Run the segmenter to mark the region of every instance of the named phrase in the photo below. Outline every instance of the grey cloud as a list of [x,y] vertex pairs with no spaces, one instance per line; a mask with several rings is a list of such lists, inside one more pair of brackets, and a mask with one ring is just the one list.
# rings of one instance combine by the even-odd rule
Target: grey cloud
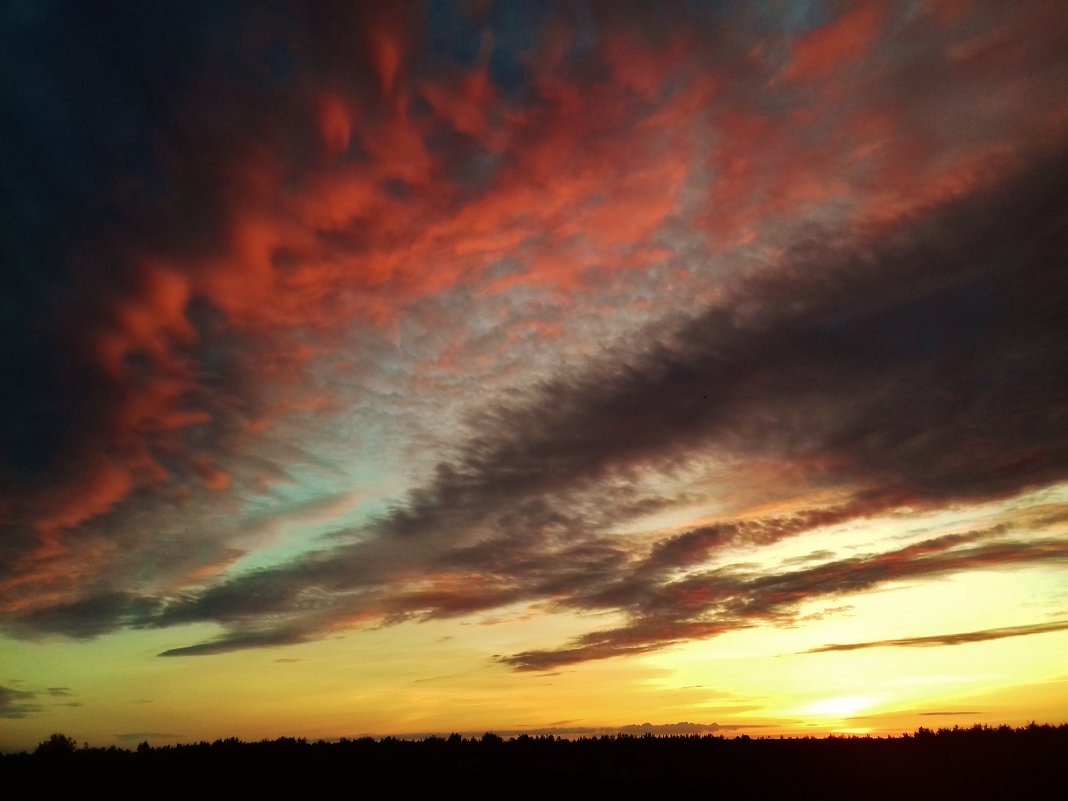
[[140,620],[152,613],[160,605],[157,600],[137,596],[129,592],[115,591],[90,596],[77,601],[40,607],[16,619],[11,625],[15,632],[28,634],[37,632],[62,634],[74,638],[90,638],[113,630],[122,625],[136,626]]
[[42,711],[43,707],[32,699],[37,695],[33,692],[21,690],[0,686],[0,718],[17,719],[30,717]]
[[[866,590],[888,582],[945,575],[962,571],[1038,563],[1068,563],[1068,542],[1055,539],[1028,541],[990,541],[1001,534],[996,530],[940,537],[894,551],[835,561],[781,574],[753,575],[722,569],[699,573],[653,586],[644,600],[627,610],[632,620],[622,627],[587,634],[558,649],[526,651],[501,658],[504,663],[521,670],[539,671],[588,660],[645,652],[690,639],[706,638],[760,624],[792,622],[799,604],[807,600]],[[981,633],[959,635],[965,641],[1032,633],[1020,630],[983,637]],[[875,645],[951,644],[945,642],[884,642]],[[1064,624],[1048,624],[1048,630],[1060,630]]]
[[173,648],[161,652],[159,656],[190,656],[209,655],[250,648],[295,644],[306,641],[309,637],[305,632],[280,629],[272,629],[265,631],[233,631],[218,639],[188,646]]

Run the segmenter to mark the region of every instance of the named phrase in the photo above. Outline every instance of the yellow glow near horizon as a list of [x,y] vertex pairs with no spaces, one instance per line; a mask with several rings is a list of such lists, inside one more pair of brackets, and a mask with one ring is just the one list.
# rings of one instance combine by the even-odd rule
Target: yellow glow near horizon
[[[2,641],[3,672],[11,689],[35,693],[36,714],[5,719],[0,730],[0,750],[30,748],[56,730],[93,744],[190,741],[235,735],[249,740],[287,735],[311,737],[529,730],[599,731],[647,722],[659,725],[688,721],[736,734],[891,733],[938,725],[1068,720],[1068,630],[943,646],[886,646],[811,652],[824,646],[943,635],[1064,619],[1067,599],[1063,566],[1010,564],[934,578],[889,581],[863,591],[813,597],[798,606],[793,621],[766,622],[706,640],[680,643],[636,657],[583,662],[544,672],[515,672],[492,657],[525,649],[556,647],[582,634],[626,624],[622,614],[549,613],[534,603],[462,618],[353,630],[339,636],[281,648],[248,650],[215,656],[159,658],[162,650],[214,637],[217,627],[204,625],[149,631],[125,631],[91,640]],[[949,531],[998,522],[1005,511],[1050,519],[1050,492],[1012,501],[906,518],[893,516],[806,534],[745,554],[745,562],[803,570],[813,560],[788,561],[824,550],[816,562],[869,552],[874,537],[896,548]],[[49,696],[54,687],[70,687],[70,696]]]
[[830,698],[809,705],[799,710],[798,714],[804,716],[826,717],[840,719],[854,714],[859,711],[868,709],[877,703],[877,699],[861,696],[843,696]]

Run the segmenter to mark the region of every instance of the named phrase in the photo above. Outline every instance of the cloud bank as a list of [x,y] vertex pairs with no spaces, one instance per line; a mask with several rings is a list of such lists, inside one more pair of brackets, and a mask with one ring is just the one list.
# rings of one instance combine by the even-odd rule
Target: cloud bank
[[[424,3],[135,10],[111,20],[77,9],[4,11],[0,65],[6,65],[3,190],[8,261],[0,314],[0,626],[13,637],[95,637],[119,630],[215,623],[220,636],[165,650],[172,657],[299,643],[355,627],[468,616],[516,606],[591,617],[595,629],[573,640],[500,655],[503,665],[534,671],[794,620],[804,602],[969,571],[1064,565],[1063,507],[901,542],[861,543],[851,555],[821,548],[800,563],[739,564],[742,553],[883,516],[961,509],[1057,487],[1068,478],[1068,333],[1061,299],[1068,296],[1068,116],[1063,14],[1049,5],[811,2],[782,13],[754,5],[458,3]],[[7,709],[27,709],[32,700],[8,689]]]

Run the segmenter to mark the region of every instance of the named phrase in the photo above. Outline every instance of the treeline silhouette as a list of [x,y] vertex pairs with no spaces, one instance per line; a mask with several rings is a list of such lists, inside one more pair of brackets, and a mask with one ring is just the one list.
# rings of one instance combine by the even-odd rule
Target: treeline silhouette
[[716,798],[804,798],[949,799],[1062,797],[1068,782],[1068,725],[1032,725],[1022,728],[978,726],[918,730],[900,737],[832,736],[821,738],[619,735],[566,739],[549,735],[503,738],[489,732],[479,738],[433,737],[417,740],[359,738],[312,742],[290,737],[248,743],[235,738],[153,747],[144,741],[134,749],[88,747],[57,732],[31,752],[0,756],[0,774],[7,786],[123,789],[166,797],[219,789],[301,793],[378,792],[489,796],[540,793],[608,792],[623,798],[674,791],[698,792]]

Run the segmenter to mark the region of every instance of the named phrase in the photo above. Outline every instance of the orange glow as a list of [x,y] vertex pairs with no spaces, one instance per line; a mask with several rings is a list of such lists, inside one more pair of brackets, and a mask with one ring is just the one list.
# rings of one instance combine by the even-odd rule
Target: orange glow
[[373,38],[373,45],[376,58],[376,64],[383,95],[388,96],[392,94],[397,78],[399,68],[401,64],[401,49],[396,37],[384,31],[378,31]]
[[348,149],[352,130],[352,121],[348,106],[341,98],[334,96],[327,96],[320,102],[319,117],[320,130],[328,152],[334,154],[343,152]]

